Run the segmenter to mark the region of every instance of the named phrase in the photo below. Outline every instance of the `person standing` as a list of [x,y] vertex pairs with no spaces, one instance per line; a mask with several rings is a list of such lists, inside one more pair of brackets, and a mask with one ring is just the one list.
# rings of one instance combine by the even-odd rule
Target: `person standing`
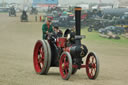
[[42,39],[47,39],[47,34],[53,32],[52,25],[51,24],[51,20],[49,18],[45,24],[43,24],[42,28],[42,32],[43,34]]

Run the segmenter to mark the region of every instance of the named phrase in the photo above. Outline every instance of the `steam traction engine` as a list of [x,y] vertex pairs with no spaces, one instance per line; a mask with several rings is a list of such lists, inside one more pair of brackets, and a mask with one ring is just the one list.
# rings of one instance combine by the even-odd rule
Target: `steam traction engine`
[[[35,45],[33,57],[34,66],[36,73],[40,74],[47,74],[49,70],[50,67],[59,67],[61,77],[63,78],[61,79],[67,80],[71,77],[70,76],[76,73],[78,69],[85,68],[89,79],[96,79],[98,75],[99,69],[99,63],[98,58],[93,52],[89,52],[88,54],[88,50],[86,46],[82,44],[81,43],[81,39],[85,37],[81,35],[80,34],[80,25],[81,9],[80,7],[76,7],[75,10],[76,28],[76,32],[68,31],[65,32],[64,37],[55,37],[54,34],[49,34],[47,38],[47,40],[38,40]],[[85,63],[81,60],[87,55],[86,59],[85,64],[82,63]]]

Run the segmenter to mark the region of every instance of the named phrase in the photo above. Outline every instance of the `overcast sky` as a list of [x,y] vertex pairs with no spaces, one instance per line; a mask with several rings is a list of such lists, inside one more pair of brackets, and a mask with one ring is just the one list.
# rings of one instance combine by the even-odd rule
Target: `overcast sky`
[[[83,2],[88,2],[86,3],[91,2],[99,2],[99,0],[59,0],[60,4],[67,3],[71,3],[69,4],[74,3],[78,3],[82,1]],[[23,3],[25,1],[23,0],[4,0],[5,1],[11,3]],[[108,3],[112,2],[112,3],[118,0],[100,0],[103,2]],[[1,0],[0,0],[0,4],[1,3],[3,0]],[[31,1],[33,0],[29,0],[27,1]]]

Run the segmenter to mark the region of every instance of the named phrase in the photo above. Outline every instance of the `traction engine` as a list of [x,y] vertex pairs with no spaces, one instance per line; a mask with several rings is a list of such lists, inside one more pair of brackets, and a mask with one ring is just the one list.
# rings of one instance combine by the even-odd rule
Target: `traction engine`
[[[60,74],[62,78],[62,79],[67,80],[71,77],[70,76],[76,73],[78,69],[85,68],[86,70],[87,75],[89,79],[96,79],[98,75],[99,71],[99,62],[98,58],[95,54],[94,52],[88,52],[88,51],[87,47],[83,44],[81,43],[81,39],[85,38],[85,36],[80,34],[81,28],[81,8],[79,7],[75,7],[75,18],[76,24],[75,29],[76,27],[75,32],[70,30],[66,30],[64,34],[64,37],[56,37],[54,33],[49,33],[46,40],[38,40],[35,45],[33,56],[34,67],[36,72],[37,73],[41,75],[44,74],[48,74],[50,67],[59,67]],[[86,56],[86,58],[85,63],[81,60]]]

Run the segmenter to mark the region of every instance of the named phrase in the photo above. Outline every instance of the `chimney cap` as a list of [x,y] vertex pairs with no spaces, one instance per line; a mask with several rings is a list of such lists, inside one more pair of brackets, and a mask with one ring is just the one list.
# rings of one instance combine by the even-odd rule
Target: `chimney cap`
[[77,11],[81,11],[83,9],[80,7],[75,7],[76,12]]

